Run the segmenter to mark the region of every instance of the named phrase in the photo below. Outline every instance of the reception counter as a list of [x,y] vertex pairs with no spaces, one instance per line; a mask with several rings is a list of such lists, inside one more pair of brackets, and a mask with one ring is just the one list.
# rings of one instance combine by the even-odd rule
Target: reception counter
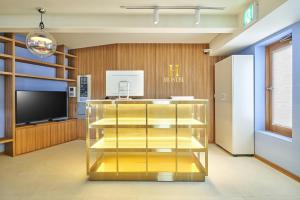
[[87,163],[87,172],[90,180],[132,180],[167,181],[204,181],[208,173],[208,140],[207,133],[209,118],[208,113],[208,100],[204,99],[186,100],[154,99],[152,100],[144,99],[142,100],[92,100],[87,102],[87,133],[86,137]]

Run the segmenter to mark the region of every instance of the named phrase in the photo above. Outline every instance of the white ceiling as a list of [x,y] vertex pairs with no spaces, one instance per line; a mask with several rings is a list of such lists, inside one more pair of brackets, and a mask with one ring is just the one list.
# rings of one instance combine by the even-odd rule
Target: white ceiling
[[[44,17],[46,29],[54,35],[59,44],[66,44],[70,49],[116,43],[209,43],[214,55],[224,55],[250,45],[263,38],[297,21],[300,17],[300,12],[295,10],[300,9],[300,0],[256,0],[259,4],[259,17],[256,23],[247,29],[242,28],[240,16],[243,10],[252,0],[105,0],[0,0],[0,32],[28,32],[38,27],[39,15],[35,9],[38,7],[43,7],[47,9],[47,15]],[[131,6],[144,5],[170,6],[181,5],[193,5],[217,7],[225,7],[226,9],[222,11],[216,10],[201,10],[201,21],[199,25],[194,25],[193,10],[176,10],[160,11],[161,15],[160,23],[155,26],[152,22],[152,15],[151,11],[145,10],[128,10],[119,8],[122,4]]]
[[[47,9],[47,13],[44,17],[45,24],[48,31],[53,33],[59,44],[66,44],[70,49],[114,43],[208,43],[220,33],[232,33],[238,26],[237,19],[237,15],[246,4],[248,0],[105,0],[39,0],[1,0],[0,11],[0,31],[10,32],[27,32],[37,27],[39,20],[39,15],[36,10],[37,7],[43,7]],[[201,22],[198,26],[194,24],[194,10],[162,10],[160,23],[157,26],[152,23],[152,10],[127,10],[119,7],[123,5],[157,5],[161,6],[190,5],[194,5],[216,7],[225,7],[224,11],[216,10],[205,10],[201,11]]]
[[[227,35],[218,35],[210,44],[210,48],[212,48],[212,55],[227,55],[236,52],[265,38],[291,25],[300,21],[300,0],[284,0],[278,1],[274,4],[274,0],[261,0],[265,2],[260,3],[260,19],[255,23],[251,26],[246,29],[242,29],[237,31],[233,34]],[[271,10],[270,7],[271,7],[268,1],[272,3],[273,8]]]
[[[152,11],[142,10],[137,11],[135,10],[126,10],[119,7],[122,5],[157,5],[161,6],[190,5],[211,6],[216,7],[223,7],[227,8],[223,11],[213,10],[203,10],[202,13],[217,14],[237,14],[241,10],[248,0],[1,0],[0,10],[0,14],[28,14],[35,13],[35,7],[46,7],[49,14],[133,14],[148,13]],[[184,13],[190,13],[194,11],[182,10],[183,11],[174,10],[169,10],[160,12],[167,13],[171,13],[175,14]]]
[[208,43],[218,34],[159,34],[155,33],[151,34],[145,34],[141,33],[137,34],[128,34],[112,33],[114,34],[96,33],[55,33],[54,36],[57,40],[71,48],[73,47],[80,48],[99,45],[103,45],[115,43]]

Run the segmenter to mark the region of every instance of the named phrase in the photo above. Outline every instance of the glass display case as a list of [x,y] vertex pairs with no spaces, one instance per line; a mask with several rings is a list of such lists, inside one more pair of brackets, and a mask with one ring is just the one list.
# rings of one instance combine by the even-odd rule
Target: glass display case
[[208,100],[203,99],[187,100],[156,100],[92,100],[87,102],[87,131],[86,140],[87,162],[87,173],[90,180],[136,180],[171,181],[204,181],[205,177],[208,173],[208,136],[207,138],[209,123],[208,108]]

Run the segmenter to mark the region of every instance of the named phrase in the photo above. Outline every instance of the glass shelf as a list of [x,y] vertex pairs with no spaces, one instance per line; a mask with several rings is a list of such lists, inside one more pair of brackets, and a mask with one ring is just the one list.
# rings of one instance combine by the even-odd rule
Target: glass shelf
[[[102,138],[93,144],[90,148],[96,151],[98,150],[103,151],[115,151],[117,147],[117,140],[118,142],[118,150],[123,152],[134,151],[146,151],[147,148],[149,152],[150,151],[154,151],[163,152],[169,151],[170,152],[174,152],[176,148],[176,137],[149,137],[147,142],[145,137],[128,137],[120,139],[112,138]],[[200,152],[205,150],[204,146],[194,137],[178,137],[178,145],[177,150],[181,152],[188,151]],[[148,141],[148,147],[145,145]]]
[[145,180],[168,181],[204,181],[208,170],[208,144],[207,130],[209,126],[208,121],[208,100],[202,100],[177,101],[170,100],[93,100],[87,102],[87,123],[88,127],[87,140],[87,171],[90,180]]
[[[111,128],[117,126],[121,128],[131,127],[140,128],[144,128],[148,127],[153,128],[175,128],[176,126],[176,119],[170,118],[159,119],[151,118],[148,119],[148,123],[145,118],[139,118],[133,117],[131,118],[119,118],[117,123],[116,118],[104,118],[100,120],[98,120],[90,124],[90,128]],[[177,121],[177,126],[182,127],[198,128],[207,126],[206,125],[206,124],[198,120],[191,118],[190,119],[186,118],[178,118]]]

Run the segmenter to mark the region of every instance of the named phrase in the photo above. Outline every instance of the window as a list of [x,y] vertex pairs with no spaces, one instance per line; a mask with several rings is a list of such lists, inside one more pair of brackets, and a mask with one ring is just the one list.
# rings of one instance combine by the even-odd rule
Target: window
[[268,130],[285,136],[292,137],[292,46],[290,41],[281,41],[270,45],[266,49],[266,129]]

